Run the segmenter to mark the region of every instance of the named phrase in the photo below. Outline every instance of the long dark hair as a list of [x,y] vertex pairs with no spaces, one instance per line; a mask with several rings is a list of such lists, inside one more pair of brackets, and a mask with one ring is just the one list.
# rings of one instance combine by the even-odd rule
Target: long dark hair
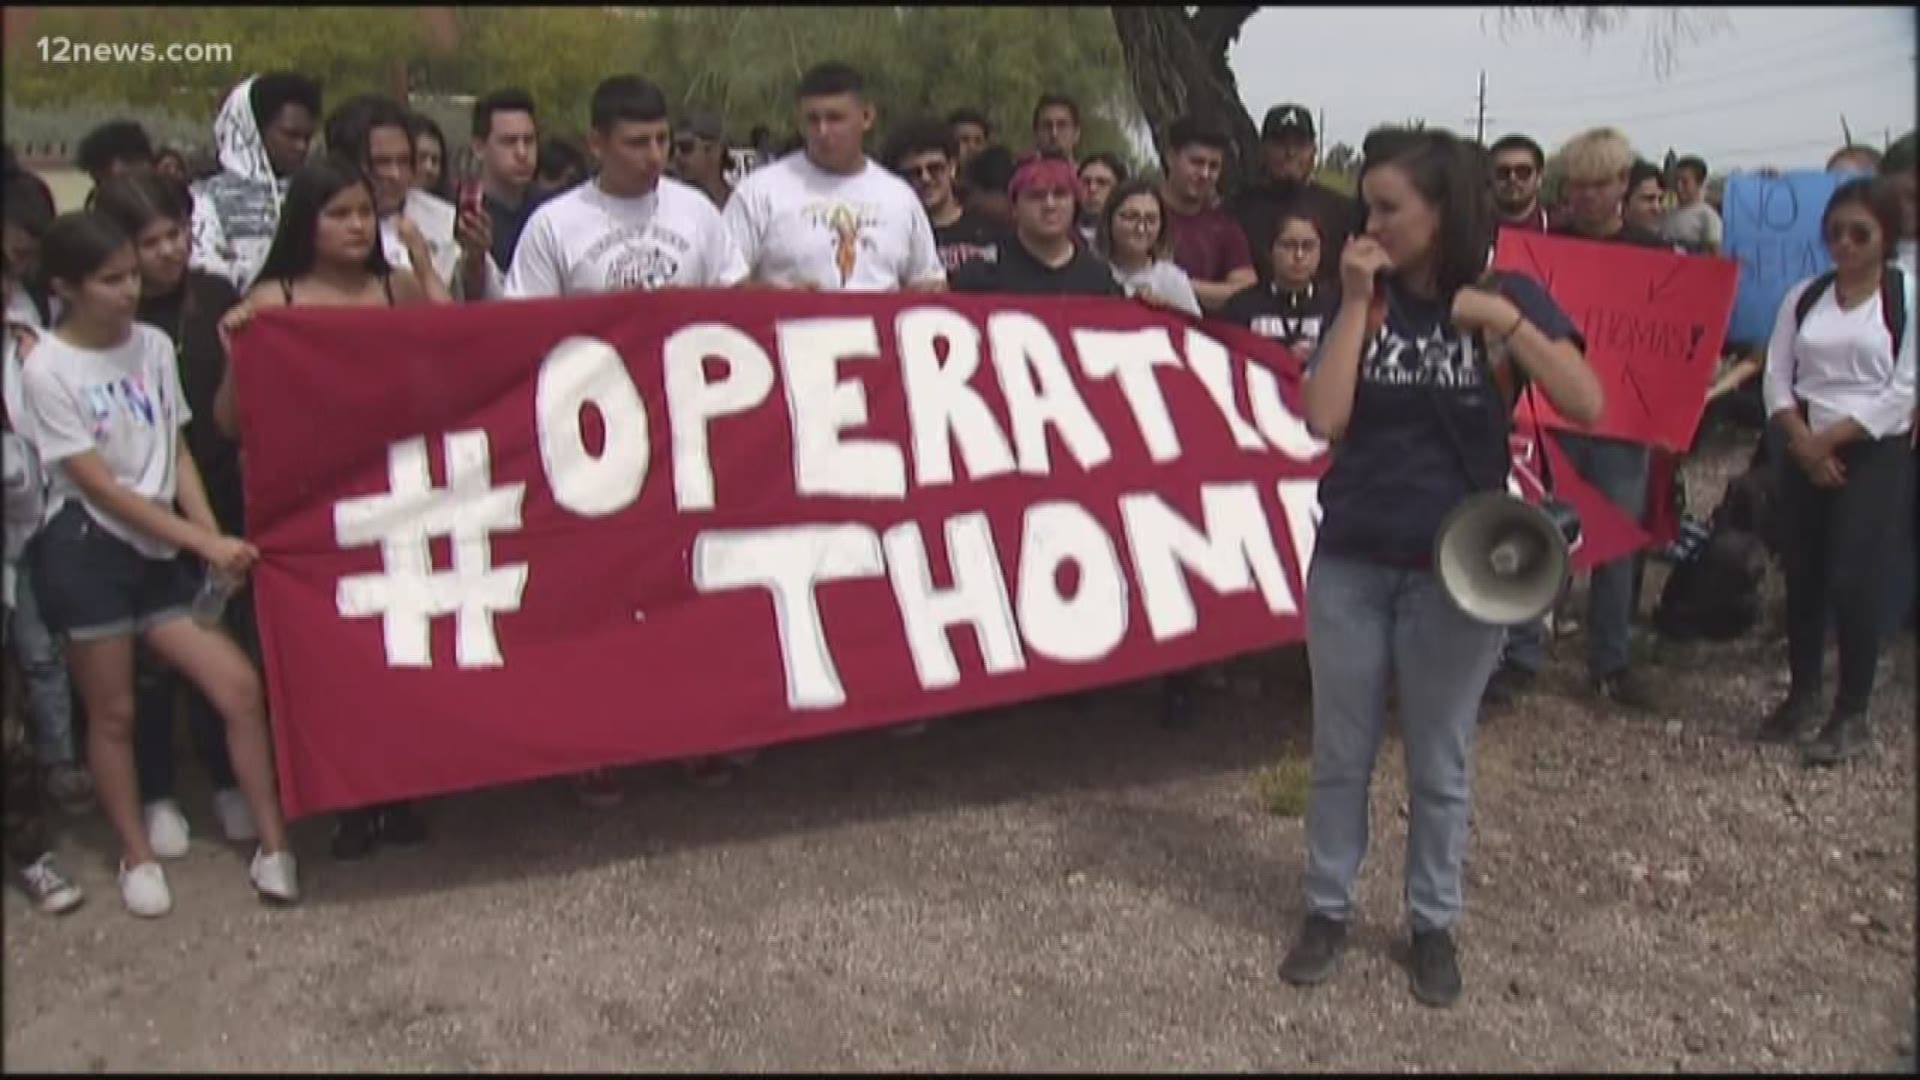
[[1486,272],[1496,234],[1497,218],[1483,150],[1443,129],[1411,129],[1385,126],[1371,131],[1363,144],[1364,161],[1358,180],[1363,183],[1368,172],[1389,164],[1401,169],[1420,196],[1432,206],[1439,220],[1432,257],[1438,297],[1447,302],[1459,289],[1478,282]]
[[[87,278],[98,272],[107,260],[119,251],[132,246],[131,238],[113,219],[95,210],[82,210],[59,215],[48,228],[43,239],[40,262],[42,277],[50,285],[61,281],[77,291]],[[70,315],[73,309],[70,305],[67,310]]]
[[453,201],[452,181],[455,170],[454,153],[440,127],[432,118],[420,113],[409,113],[407,120],[409,137],[416,147],[416,176],[418,170],[417,143],[421,135],[430,135],[439,146],[441,163],[439,176],[431,187],[422,188],[428,193],[449,201]]
[[105,181],[96,190],[93,208],[111,218],[131,237],[135,238],[156,220],[167,219],[186,227],[191,221],[191,196],[184,185],[150,170],[136,170]]
[[[341,154],[332,152],[297,169],[290,179],[272,244],[256,280],[296,280],[311,272],[317,261],[316,228],[325,205],[341,192],[359,184],[373,200],[373,185],[359,165]],[[385,276],[391,271],[378,235],[363,267],[375,276]]]
[[1837,187],[1822,213],[1821,226],[1823,239],[1835,211],[1850,205],[1860,207],[1874,219],[1881,229],[1882,259],[1888,258],[1899,238],[1904,213],[1898,195],[1883,178],[1862,177],[1846,181]]

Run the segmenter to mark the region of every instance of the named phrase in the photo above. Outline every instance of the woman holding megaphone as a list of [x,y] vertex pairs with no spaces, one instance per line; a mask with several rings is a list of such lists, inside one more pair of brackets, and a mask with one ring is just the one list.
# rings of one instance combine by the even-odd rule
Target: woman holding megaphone
[[1360,185],[1367,225],[1342,251],[1338,313],[1309,364],[1303,396],[1308,427],[1332,444],[1331,464],[1319,487],[1324,516],[1308,576],[1308,645],[1313,687],[1313,772],[1307,819],[1307,918],[1279,973],[1297,986],[1329,978],[1344,948],[1354,884],[1368,841],[1368,789],[1386,718],[1388,679],[1395,678],[1411,805],[1406,872],[1414,995],[1427,1005],[1451,1005],[1462,989],[1451,933],[1461,914],[1461,868],[1468,828],[1469,760],[1482,695],[1501,648],[1504,629],[1471,619],[1445,594],[1433,568],[1434,541],[1447,514],[1475,494],[1507,487],[1510,413],[1521,388],[1533,381],[1564,416],[1589,424],[1601,413],[1602,393],[1575,327],[1538,282],[1517,273],[1487,273],[1497,222],[1481,150],[1443,130],[1377,129],[1366,139]]

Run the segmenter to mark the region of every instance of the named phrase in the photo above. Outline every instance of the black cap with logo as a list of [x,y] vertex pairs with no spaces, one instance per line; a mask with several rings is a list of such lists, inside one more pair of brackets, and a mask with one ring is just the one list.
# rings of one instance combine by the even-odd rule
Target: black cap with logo
[[1275,105],[1266,113],[1260,133],[1263,140],[1277,140],[1290,137],[1314,139],[1316,135],[1312,114],[1305,106],[1293,103]]

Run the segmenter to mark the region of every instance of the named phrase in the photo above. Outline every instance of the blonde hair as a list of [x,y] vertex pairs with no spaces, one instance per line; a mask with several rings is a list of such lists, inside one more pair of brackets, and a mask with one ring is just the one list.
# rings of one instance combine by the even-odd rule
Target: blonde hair
[[1616,128],[1602,127],[1585,131],[1568,141],[1559,152],[1566,178],[1574,180],[1607,180],[1626,176],[1636,160],[1635,154],[1626,136]]

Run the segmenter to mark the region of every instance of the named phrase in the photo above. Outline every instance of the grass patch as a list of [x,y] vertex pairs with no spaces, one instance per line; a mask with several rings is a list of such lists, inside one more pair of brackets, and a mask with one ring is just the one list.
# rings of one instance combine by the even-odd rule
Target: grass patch
[[1273,765],[1257,770],[1254,776],[1255,785],[1262,805],[1269,813],[1281,818],[1299,818],[1304,816],[1307,808],[1311,777],[1311,762],[1301,758],[1284,758]]

